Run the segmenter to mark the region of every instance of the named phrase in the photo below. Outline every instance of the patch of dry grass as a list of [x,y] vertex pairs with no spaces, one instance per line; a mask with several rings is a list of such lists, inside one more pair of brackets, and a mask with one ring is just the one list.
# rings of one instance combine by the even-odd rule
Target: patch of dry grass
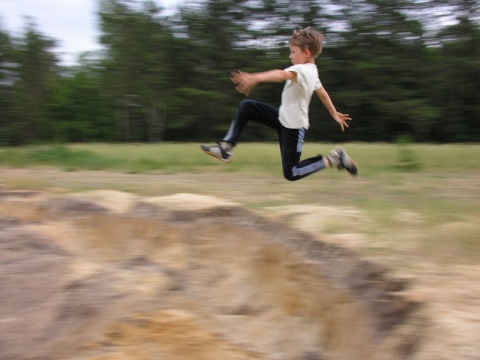
[[[239,202],[251,208],[308,204],[356,209],[372,220],[366,224],[351,223],[340,218],[330,219],[325,231],[333,234],[360,233],[372,242],[364,246],[370,249],[389,251],[410,249],[411,254],[426,254],[456,261],[478,261],[480,247],[477,220],[480,216],[480,164],[475,156],[465,154],[480,154],[480,145],[370,144],[351,143],[344,146],[355,159],[359,167],[359,175],[356,179],[336,170],[326,170],[297,182],[287,182],[282,178],[278,144],[245,143],[237,147],[233,164],[223,164],[204,154],[198,149],[198,144],[164,143],[159,144],[78,144],[60,148],[38,147],[0,150],[0,163],[6,168],[2,172],[3,184],[11,188],[34,189],[62,192],[101,189],[121,190],[148,196],[182,193],[194,193],[220,197]],[[306,143],[304,150],[304,157],[328,152],[333,144]],[[96,166],[103,163],[104,170],[88,171],[88,158],[95,159]],[[49,168],[37,167],[38,162],[28,161],[29,157],[35,160],[47,156]],[[22,169],[10,169],[20,162]],[[76,171],[58,171],[54,168]],[[80,158],[87,153],[87,159]]]

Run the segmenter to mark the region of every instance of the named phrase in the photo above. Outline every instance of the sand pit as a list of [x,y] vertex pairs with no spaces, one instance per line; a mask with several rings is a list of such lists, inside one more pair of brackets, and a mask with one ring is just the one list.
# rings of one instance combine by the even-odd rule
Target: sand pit
[[354,251],[320,241],[312,236],[256,214],[230,201],[191,194],[179,194],[165,197],[145,198],[119,192],[101,191],[66,196],[3,191],[0,202],[0,359],[142,360],[159,359],[233,360],[250,359],[279,360],[313,360],[328,359],[383,360],[412,358],[421,339],[421,306],[403,296],[407,283],[389,276],[385,269],[358,256]]

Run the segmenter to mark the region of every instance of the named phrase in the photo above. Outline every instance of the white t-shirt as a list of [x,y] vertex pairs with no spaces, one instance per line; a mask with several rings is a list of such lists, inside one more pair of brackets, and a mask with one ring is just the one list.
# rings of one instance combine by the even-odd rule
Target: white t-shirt
[[308,63],[302,64],[294,65],[285,69],[287,71],[296,72],[296,77],[292,80],[287,80],[282,93],[281,105],[279,109],[279,121],[284,127],[294,129],[309,128],[309,117],[308,115],[311,98],[314,91],[322,87],[318,74],[317,65]]

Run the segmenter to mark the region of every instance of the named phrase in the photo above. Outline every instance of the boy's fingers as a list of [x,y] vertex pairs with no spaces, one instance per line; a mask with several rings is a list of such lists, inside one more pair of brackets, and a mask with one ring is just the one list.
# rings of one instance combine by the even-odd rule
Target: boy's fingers
[[247,96],[250,94],[251,90],[252,89],[248,87],[243,84],[237,84],[235,87],[236,91]]
[[243,94],[246,96],[250,95],[251,90],[251,86],[249,86],[245,74],[240,71],[235,71],[237,72],[231,72],[232,77],[229,79],[234,83],[236,91]]
[[235,87],[236,90],[240,93],[246,93],[244,92],[248,89],[242,84],[237,84]]
[[234,80],[238,82],[240,82],[242,77],[243,77],[243,73],[240,71],[236,71],[238,72],[231,72],[232,77],[231,78],[233,82]]
[[232,75],[231,80],[233,83],[237,83],[239,82],[238,77],[239,79],[239,73],[235,72],[232,72],[231,75]]

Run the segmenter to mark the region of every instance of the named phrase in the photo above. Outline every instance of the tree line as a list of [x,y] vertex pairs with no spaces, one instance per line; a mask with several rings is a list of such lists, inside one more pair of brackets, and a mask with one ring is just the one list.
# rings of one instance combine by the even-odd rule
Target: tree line
[[[14,146],[36,143],[61,142],[142,142],[211,140],[222,136],[234,115],[238,102],[244,97],[235,92],[229,78],[232,70],[257,71],[289,67],[288,38],[294,29],[312,26],[325,34],[324,51],[317,60],[321,80],[341,112],[349,113],[354,119],[346,135],[342,134],[318,101],[312,100],[310,141],[393,141],[402,136],[420,142],[478,142],[480,138],[480,1],[476,0],[294,0],[202,0],[185,2],[174,14],[166,15],[154,2],[129,0],[99,0],[100,41],[105,50],[84,53],[75,65],[61,66],[55,51],[56,40],[45,35],[30,21],[21,36],[13,36],[0,27],[0,146]],[[282,84],[263,84],[252,91],[251,98],[278,106]],[[247,129],[244,140],[274,140],[272,133],[254,124]]]

